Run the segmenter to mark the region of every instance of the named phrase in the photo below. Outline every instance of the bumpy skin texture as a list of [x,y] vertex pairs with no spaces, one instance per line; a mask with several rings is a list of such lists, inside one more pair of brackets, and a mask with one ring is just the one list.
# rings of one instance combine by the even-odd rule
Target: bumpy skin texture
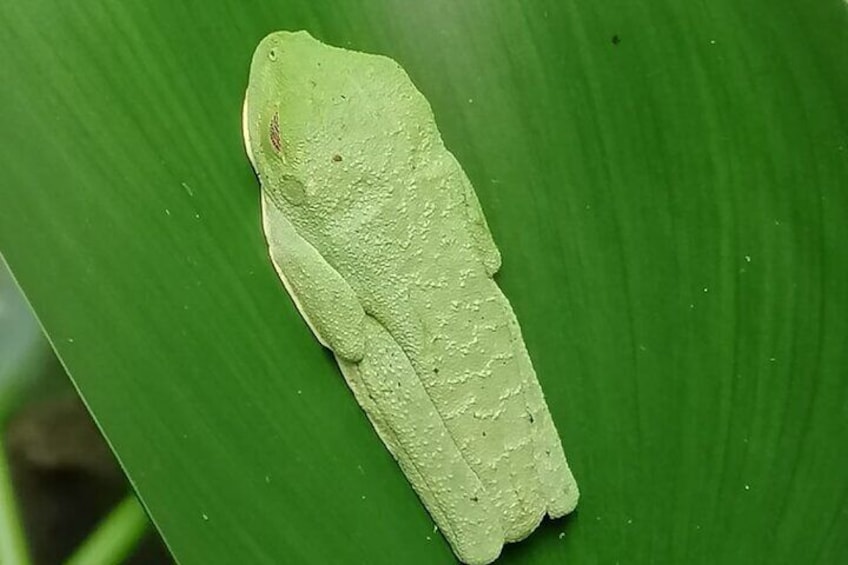
[[546,514],[556,518],[573,510],[579,494],[509,303],[492,278],[500,266],[500,257],[471,184],[453,155],[444,147],[428,103],[399,65],[388,58],[326,46],[305,33],[277,32],[265,38],[254,53],[244,110],[244,133],[247,150],[262,185],[263,223],[274,267],[317,338],[334,353],[345,378],[368,417],[460,559],[468,564],[489,563],[498,557],[504,542],[520,540],[531,533]]

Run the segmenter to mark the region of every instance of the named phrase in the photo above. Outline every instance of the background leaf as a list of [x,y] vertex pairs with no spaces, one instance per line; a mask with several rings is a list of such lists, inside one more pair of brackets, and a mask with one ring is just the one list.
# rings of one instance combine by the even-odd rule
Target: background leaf
[[848,559],[848,377],[848,106],[848,10],[841,0],[526,2],[289,1],[147,2],[26,0],[0,4],[0,247],[73,379],[178,560],[183,563],[450,562],[451,553],[346,388],[331,358],[313,339],[272,272],[259,225],[258,187],[240,143],[240,108],[252,49],[271,30],[304,28],[328,43],[388,55],[400,62],[431,102],[444,139],[466,169],[477,190],[505,261],[498,280],[513,303],[584,497],[569,523],[549,523],[526,542],[508,548],[504,562],[739,562],[840,562]]

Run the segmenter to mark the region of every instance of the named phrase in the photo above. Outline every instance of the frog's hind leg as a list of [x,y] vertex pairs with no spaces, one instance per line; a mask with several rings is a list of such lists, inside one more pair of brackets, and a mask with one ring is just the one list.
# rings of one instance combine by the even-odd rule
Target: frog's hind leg
[[452,547],[463,562],[470,564],[487,564],[497,558],[501,551],[503,540],[500,520],[483,485],[463,457],[404,352],[391,336],[376,320],[367,315],[365,324],[366,352],[362,360],[356,363],[336,358],[346,380],[384,443],[394,457]]
[[547,499],[547,514],[553,518],[559,517],[569,513],[576,507],[580,492],[566,459],[559,435],[556,429],[521,334],[517,319],[505,296],[503,300],[507,324],[512,335],[514,354],[523,382],[523,392],[526,408],[533,425],[533,439],[537,471]]

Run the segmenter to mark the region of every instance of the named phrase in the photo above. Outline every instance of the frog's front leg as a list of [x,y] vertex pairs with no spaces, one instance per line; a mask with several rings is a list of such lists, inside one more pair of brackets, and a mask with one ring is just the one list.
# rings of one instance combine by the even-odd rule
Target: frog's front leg
[[486,274],[491,278],[501,267],[501,257],[485,218],[481,205],[470,181],[456,159],[451,154],[450,165],[453,169],[452,174],[462,188],[462,194],[465,205],[466,223],[478,255],[484,267]]
[[303,317],[319,341],[341,358],[353,362],[361,361],[365,352],[365,339],[363,329],[365,313],[353,290],[342,277],[320,254],[312,245],[298,234],[294,227],[263,190],[262,195],[263,225],[272,261],[279,276]]

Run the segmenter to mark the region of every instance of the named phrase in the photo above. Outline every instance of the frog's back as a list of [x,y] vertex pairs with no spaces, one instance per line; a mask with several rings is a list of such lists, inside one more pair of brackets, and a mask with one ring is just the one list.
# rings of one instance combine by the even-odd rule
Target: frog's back
[[[574,508],[577,491],[510,304],[485,269],[476,244],[469,209],[470,180],[441,140],[429,104],[398,65],[382,57],[368,56],[368,64],[360,74],[347,74],[335,102],[327,106],[327,123],[336,125],[319,136],[339,132],[338,146],[329,138],[322,158],[338,154],[337,177],[325,181],[340,190],[327,189],[333,198],[323,224],[311,222],[304,226],[321,245],[323,253],[355,290],[367,313],[386,329],[406,355],[465,460],[480,478],[500,517],[505,541],[514,541],[529,534],[545,514],[560,515]],[[350,103],[358,101],[357,112],[350,113]]]

